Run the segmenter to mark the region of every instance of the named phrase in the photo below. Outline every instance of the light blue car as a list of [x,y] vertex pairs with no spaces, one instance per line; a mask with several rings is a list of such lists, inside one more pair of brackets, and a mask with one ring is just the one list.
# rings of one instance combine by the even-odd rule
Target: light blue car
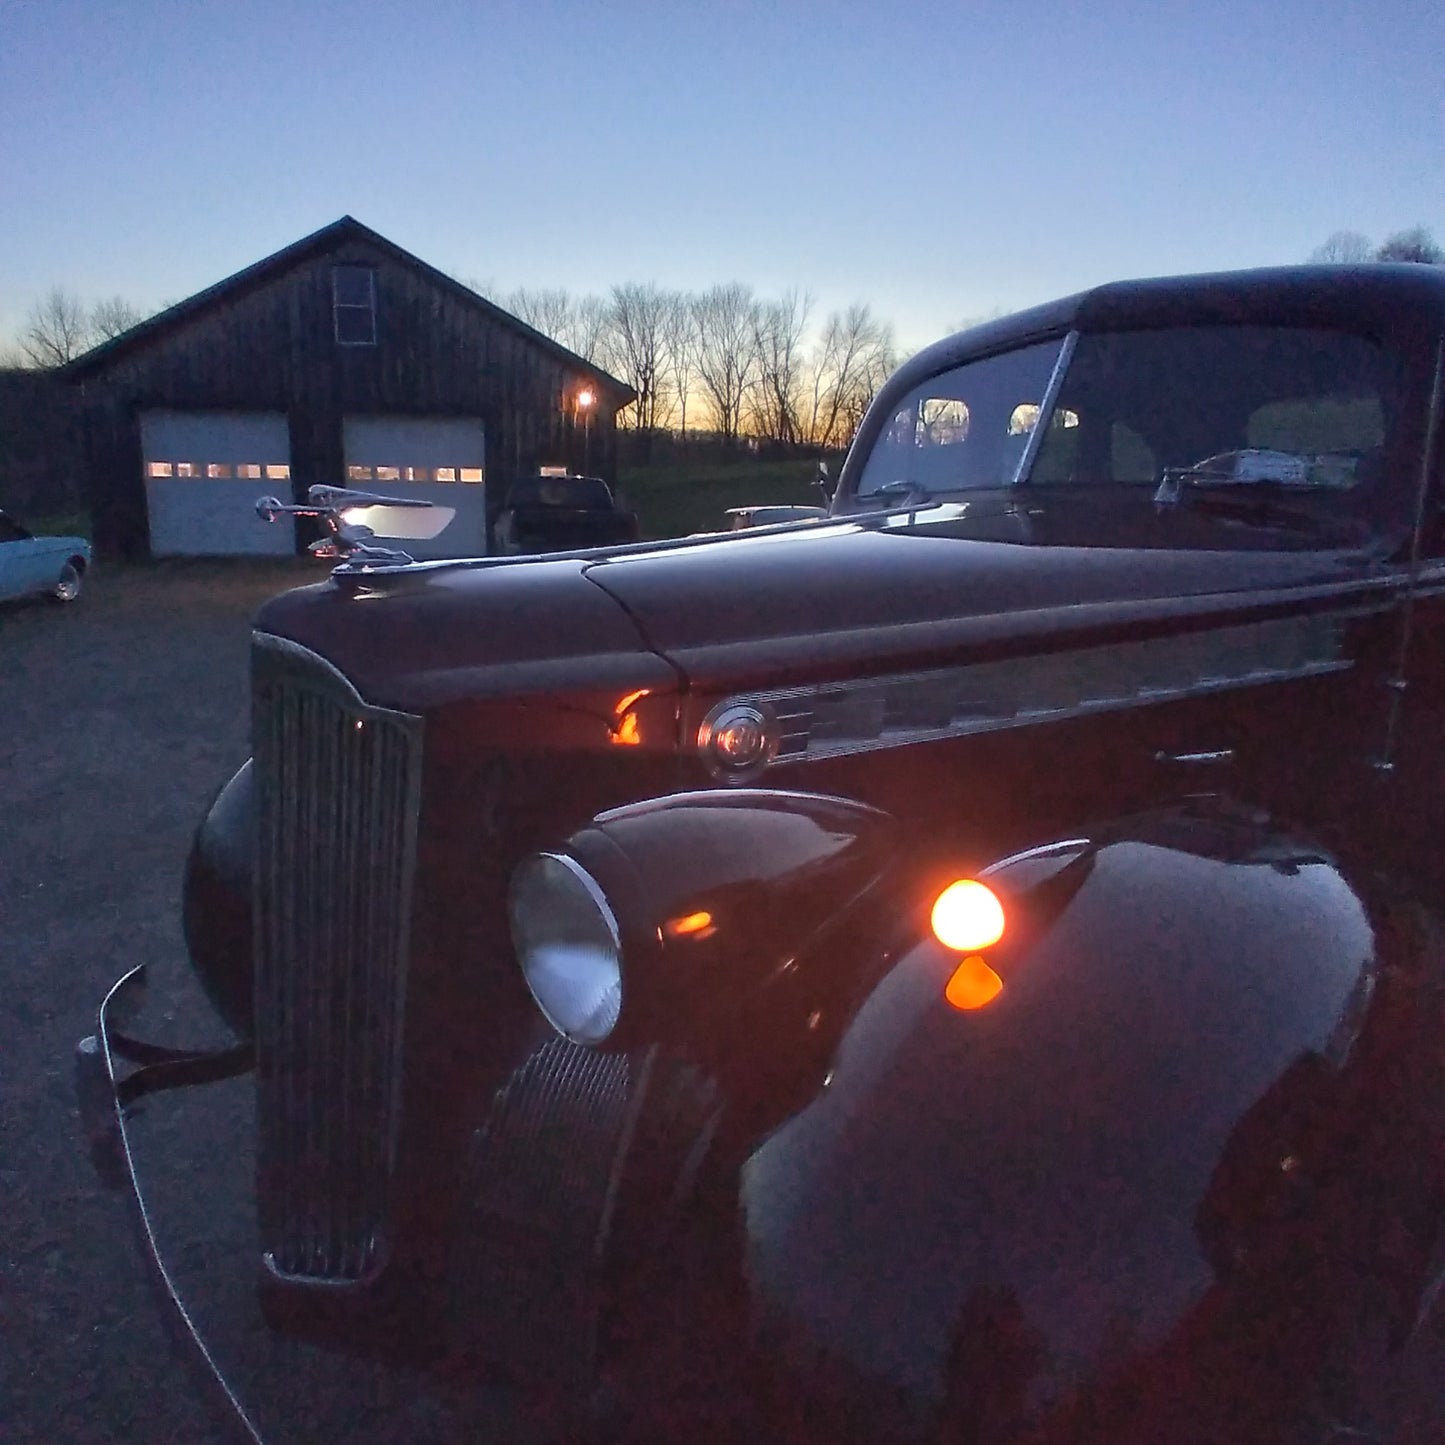
[[0,510],[0,601],[32,595],[48,596],[59,602],[73,602],[79,595],[92,558],[90,544],[82,538],[71,536],[35,536]]

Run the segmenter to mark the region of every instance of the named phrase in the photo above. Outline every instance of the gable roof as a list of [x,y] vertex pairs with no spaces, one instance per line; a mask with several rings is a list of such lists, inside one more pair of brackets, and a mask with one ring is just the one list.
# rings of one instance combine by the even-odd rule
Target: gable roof
[[619,409],[635,399],[636,393],[624,382],[582,358],[492,302],[350,216],[346,215],[222,280],[161,311],[58,368],[57,375],[73,380],[94,376],[114,362],[147,345],[185,323],[271,281],[303,262],[329,253],[345,242],[360,241],[422,274],[426,279],[492,320],[506,326],[574,368],[586,372],[616,395]]

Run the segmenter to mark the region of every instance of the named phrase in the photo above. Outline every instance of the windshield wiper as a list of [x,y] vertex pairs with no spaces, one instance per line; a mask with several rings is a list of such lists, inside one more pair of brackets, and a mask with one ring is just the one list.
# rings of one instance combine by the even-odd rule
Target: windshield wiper
[[859,500],[868,500],[879,499],[885,503],[897,501],[904,505],[915,505],[933,500],[933,493],[915,482],[897,480],[886,483],[872,491],[857,494]]

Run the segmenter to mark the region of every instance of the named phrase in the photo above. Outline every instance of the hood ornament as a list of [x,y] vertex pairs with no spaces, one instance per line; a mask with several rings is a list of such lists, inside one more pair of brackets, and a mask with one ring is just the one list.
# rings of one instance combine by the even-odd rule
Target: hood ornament
[[376,538],[428,540],[438,535],[454,517],[455,509],[419,499],[389,497],[327,485],[313,485],[307,489],[308,505],[287,504],[272,496],[262,497],[256,502],[256,514],[267,523],[285,516],[316,518],[325,535],[309,545],[308,551],[320,559],[338,559],[343,569],[365,570],[375,566],[404,566],[416,560],[404,550],[376,545]]

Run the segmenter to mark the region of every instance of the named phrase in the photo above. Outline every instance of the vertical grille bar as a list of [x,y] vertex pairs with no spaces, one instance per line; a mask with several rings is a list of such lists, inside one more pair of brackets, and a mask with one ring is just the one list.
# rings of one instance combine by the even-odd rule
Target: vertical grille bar
[[419,717],[369,706],[325,660],[283,639],[256,633],[253,648],[253,745],[257,795],[257,870],[254,894],[256,957],[259,1200],[263,1248],[281,1274],[334,1281],[356,1281],[374,1272],[384,1260],[387,1198],[397,1147],[407,955],[420,789],[422,734]]

